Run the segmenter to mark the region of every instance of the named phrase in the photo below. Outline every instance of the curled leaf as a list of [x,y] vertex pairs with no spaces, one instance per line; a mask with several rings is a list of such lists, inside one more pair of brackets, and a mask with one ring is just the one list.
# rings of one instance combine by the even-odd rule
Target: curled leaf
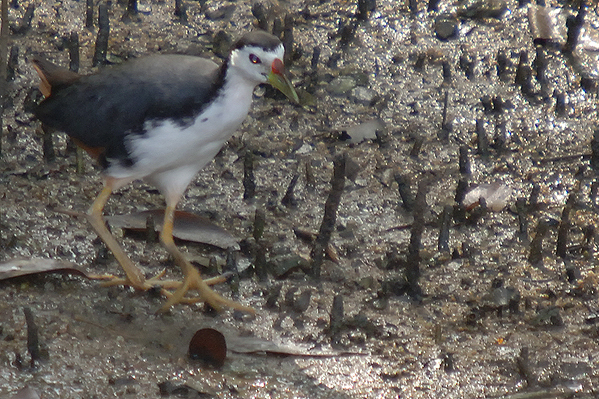
[[[194,242],[212,245],[224,249],[232,248],[236,250],[240,248],[237,241],[232,235],[225,230],[211,222],[207,219],[191,213],[182,211],[176,211],[173,230],[173,236],[179,239]],[[145,231],[147,224],[148,217],[154,218],[156,229],[161,232],[164,214],[164,210],[158,209],[156,210],[150,210],[124,215],[118,215],[106,217],[107,222],[113,227],[138,231]]]
[[467,192],[464,198],[463,203],[466,208],[473,208],[478,205],[481,198],[485,200],[488,209],[497,212],[503,210],[506,206],[513,190],[510,187],[499,181],[497,181],[490,184],[482,184],[474,188]]
[[192,338],[190,342],[188,355],[193,360],[201,360],[218,368],[223,367],[226,356],[227,347],[224,335],[220,332],[211,328],[204,328],[197,331]]
[[15,259],[0,263],[0,281],[21,276],[34,274],[54,272],[63,272],[89,277],[85,271],[71,263],[66,261],[51,259]]

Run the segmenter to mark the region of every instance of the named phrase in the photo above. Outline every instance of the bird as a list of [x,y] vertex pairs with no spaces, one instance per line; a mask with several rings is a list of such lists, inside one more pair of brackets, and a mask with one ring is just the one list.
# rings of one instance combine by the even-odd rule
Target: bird
[[[298,96],[286,73],[283,61],[285,49],[279,38],[264,31],[255,30],[243,35],[232,47],[227,58],[219,65],[208,59],[196,56],[173,54],[155,54],[132,59],[89,75],[81,75],[58,66],[40,57],[33,57],[32,63],[40,78],[39,88],[44,98],[34,110],[34,116],[45,126],[65,133],[100,164],[103,187],[85,215],[93,228],[115,257],[125,273],[125,278],[112,277],[109,283],[126,285],[142,291],[158,286],[167,299],[159,311],[166,311],[176,304],[202,301],[217,309],[227,307],[254,314],[254,309],[222,296],[209,287],[216,279],[205,280],[174,243],[173,228],[176,207],[186,189],[198,172],[212,160],[245,119],[250,109],[255,87],[263,83],[270,83],[295,103],[299,103]],[[107,228],[103,218],[104,208],[112,193],[136,180],[144,180],[158,188],[166,203],[160,240],[183,273],[183,282],[162,280],[160,275],[147,279],[141,269],[135,265]],[[191,290],[197,290],[197,297],[185,296]]]

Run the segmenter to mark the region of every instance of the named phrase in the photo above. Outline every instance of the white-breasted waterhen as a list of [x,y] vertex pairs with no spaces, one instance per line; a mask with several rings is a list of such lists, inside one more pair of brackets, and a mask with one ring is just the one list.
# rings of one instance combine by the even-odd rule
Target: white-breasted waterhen
[[[103,169],[104,187],[87,213],[89,221],[123,268],[126,275],[124,279],[113,278],[113,283],[129,285],[139,290],[146,290],[158,284],[168,299],[161,310],[166,310],[176,303],[204,301],[217,309],[226,306],[248,312],[253,309],[223,297],[212,290],[197,270],[176,247],[173,238],[173,226],[176,205],[194,176],[212,160],[249,113],[255,86],[268,82],[297,103],[298,97],[286,76],[283,63],[284,47],[277,37],[262,31],[254,31],[243,36],[233,47],[227,59],[220,67],[208,59],[184,55],[153,55],[132,60],[117,66],[105,68],[94,74],[82,76],[40,59],[32,60],[41,80],[40,89],[45,98],[36,109],[35,115],[43,124],[66,133],[100,163]],[[157,278],[147,279],[139,268],[135,266],[108,230],[103,219],[103,209],[112,192],[137,179],[144,179],[157,187],[166,198],[166,209],[160,239],[185,275],[183,282],[161,281]],[[185,297],[187,291],[194,289],[200,293],[196,298]],[[175,289],[171,293],[164,288]]]

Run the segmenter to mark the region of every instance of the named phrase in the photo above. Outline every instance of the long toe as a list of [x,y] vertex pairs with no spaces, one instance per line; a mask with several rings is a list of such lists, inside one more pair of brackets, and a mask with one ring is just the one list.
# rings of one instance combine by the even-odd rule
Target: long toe
[[105,274],[99,275],[93,274],[95,275],[88,275],[89,279],[99,280],[103,281],[99,284],[103,287],[118,286],[129,286],[139,291],[146,291],[152,287],[152,284],[148,284],[150,280],[145,280],[141,283],[137,282],[133,282],[126,278],[120,277],[110,274]]
[[[179,303],[199,302],[202,301],[207,303],[214,308],[218,310],[224,307],[229,307],[246,313],[255,314],[255,309],[241,304],[232,300],[225,298],[210,288],[206,281],[201,278],[199,272],[195,271],[185,277],[183,284],[179,286],[177,290],[170,295],[166,303],[160,308],[159,312],[165,312],[172,306]],[[198,291],[199,296],[190,301],[191,298],[184,297],[188,291],[194,289]],[[214,279],[209,279],[210,283],[215,283]]]

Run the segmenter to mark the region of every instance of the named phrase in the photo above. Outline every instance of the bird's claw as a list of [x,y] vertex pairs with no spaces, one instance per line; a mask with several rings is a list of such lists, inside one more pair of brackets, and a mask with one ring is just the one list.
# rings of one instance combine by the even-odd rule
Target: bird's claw
[[[166,297],[167,301],[157,312],[166,312],[174,305],[179,303],[190,304],[201,302],[205,302],[217,310],[225,306],[247,313],[256,314],[254,309],[223,297],[211,289],[210,286],[227,281],[225,276],[218,276],[203,280],[198,272],[186,277],[184,281],[166,280],[160,280],[166,274],[166,270],[163,270],[155,276],[144,280],[141,285],[132,284],[128,279],[115,276],[111,274],[93,275],[88,276],[92,279],[103,280],[101,284],[103,287],[122,285],[123,286],[130,286],[139,291],[146,291],[156,287],[160,287],[160,293]],[[196,289],[200,295],[196,297],[185,297],[187,291]]]
[[[193,271],[185,277],[184,281],[180,285],[174,293],[167,294],[168,300],[157,312],[164,312],[169,311],[170,307],[178,303],[190,303],[205,302],[217,310],[219,310],[224,306],[232,308],[246,313],[255,314],[255,310],[252,308],[226,298],[212,290],[209,286],[226,280],[225,276],[219,276],[211,279],[203,280],[195,268]],[[195,289],[200,293],[198,297],[189,298],[185,296],[188,291]]]

